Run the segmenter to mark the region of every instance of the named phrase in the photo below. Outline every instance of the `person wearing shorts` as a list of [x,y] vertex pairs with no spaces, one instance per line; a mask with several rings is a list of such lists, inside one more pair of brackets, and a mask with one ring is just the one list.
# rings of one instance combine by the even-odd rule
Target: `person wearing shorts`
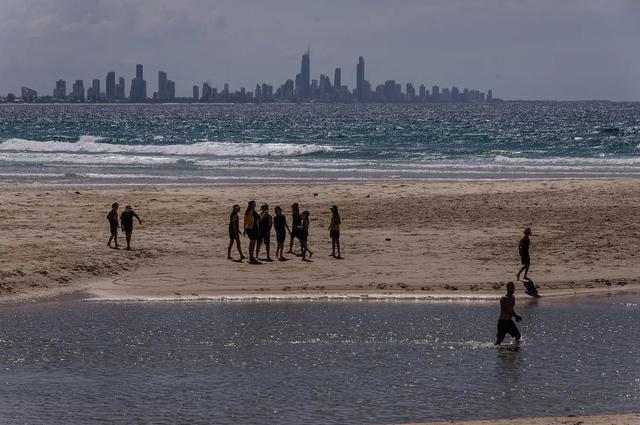
[[288,261],[283,255],[284,246],[286,238],[286,232],[291,233],[288,226],[286,221],[286,217],[282,213],[282,209],[279,205],[275,207],[274,228],[275,228],[277,245],[276,252],[276,256],[279,261]]
[[[340,249],[340,231],[341,219],[336,205],[333,205],[330,209],[332,213],[332,218],[329,227],[329,233],[332,243],[332,252],[329,257],[333,257],[337,259],[342,259]],[[337,255],[335,254],[337,249]]]
[[235,242],[240,257],[239,261],[245,260],[245,258],[242,252],[241,245],[239,223],[239,217],[240,205],[233,205],[232,210],[229,221],[229,236],[228,255],[228,259],[231,260],[231,250]]
[[514,310],[515,304],[515,298],[514,296],[515,286],[513,282],[508,282],[506,286],[507,292],[500,300],[500,308],[501,310],[497,326],[497,338],[494,346],[499,346],[503,341],[506,335],[508,334],[514,338],[517,345],[520,343],[521,335],[519,330],[513,320],[514,317],[516,322],[518,322],[522,320],[521,316],[517,315]]
[[260,207],[261,212],[259,216],[259,236],[257,241],[256,256],[258,259],[260,250],[262,244],[264,244],[267,255],[266,261],[271,262],[273,261],[270,256],[270,237],[272,226],[272,218],[268,211],[269,207],[266,203]]
[[112,239],[115,243],[115,249],[119,249],[119,247],[117,239],[119,223],[118,220],[118,213],[119,203],[113,203],[111,211],[107,214],[107,219],[109,223],[110,231],[110,237],[107,244],[110,248],[111,246]]
[[259,216],[255,209],[256,201],[250,201],[244,215],[244,234],[248,237],[250,241],[249,246],[249,263],[254,264],[260,264],[255,255],[255,251],[256,243],[258,239],[259,235]]

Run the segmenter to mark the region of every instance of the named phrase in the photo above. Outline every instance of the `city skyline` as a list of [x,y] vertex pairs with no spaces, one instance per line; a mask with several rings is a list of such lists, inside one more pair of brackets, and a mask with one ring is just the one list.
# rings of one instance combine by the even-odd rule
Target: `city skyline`
[[253,90],[242,87],[235,90],[226,82],[221,89],[206,82],[192,86],[191,98],[176,96],[176,85],[174,80],[170,80],[166,71],[158,70],[157,90],[149,94],[147,81],[144,77],[144,64],[135,64],[135,76],[130,83],[128,97],[126,93],[126,79],[120,75],[117,84],[115,71],[107,72],[105,80],[105,91],[101,91],[101,79],[94,77],[85,92],[84,80],[77,80],[73,83],[71,91],[67,92],[65,79],[57,79],[51,94],[39,94],[36,90],[22,85],[19,97],[10,92],[3,100],[9,102],[20,101],[28,103],[33,102],[178,102],[222,102],[226,103],[267,102],[379,103],[458,102],[481,102],[499,100],[494,98],[492,89],[485,91],[454,86],[450,88],[434,84],[430,88],[423,82],[416,84],[409,82],[403,83],[390,78],[379,84],[374,84],[366,78],[365,59],[360,55],[355,67],[356,83],[354,89],[342,84],[342,67],[336,67],[333,71],[333,82],[328,74],[320,74],[318,78],[313,78],[311,63],[311,51],[309,47],[301,56],[300,71],[293,79],[288,77],[280,86],[258,81]]
[[42,93],[51,91],[51,75],[64,76],[69,86],[78,78],[91,86],[91,79],[99,76],[104,90],[104,71],[110,70],[131,79],[131,66],[141,62],[148,70],[166,70],[177,84],[177,96],[190,96],[192,82],[208,81],[211,85],[221,87],[226,81],[233,87],[252,87],[258,68],[261,78],[274,83],[300,64],[300,49],[310,43],[315,70],[330,70],[338,63],[344,68],[343,84],[353,87],[356,83],[351,67],[354,53],[368,59],[368,79],[375,82],[393,78],[399,81],[432,81],[444,86],[464,84],[473,87],[491,87],[505,99],[549,99],[568,100],[591,99],[640,100],[640,57],[633,54],[640,30],[633,16],[640,16],[640,3],[626,0],[597,1],[591,0],[558,2],[549,0],[506,2],[499,0],[474,1],[466,0],[406,0],[393,4],[386,0],[365,0],[316,2],[285,0],[275,0],[267,5],[256,0],[233,1],[229,0],[130,0],[100,1],[56,0],[49,2],[30,0],[5,0],[0,15],[0,51],[4,52],[0,66],[0,93],[18,92],[23,84]]

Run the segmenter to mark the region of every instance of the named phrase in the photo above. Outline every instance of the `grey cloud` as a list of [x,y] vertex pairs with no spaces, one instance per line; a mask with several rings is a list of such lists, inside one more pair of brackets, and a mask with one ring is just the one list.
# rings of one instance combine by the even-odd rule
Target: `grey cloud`
[[4,0],[0,13],[0,93],[19,90],[20,85],[32,86],[45,94],[52,90],[55,79],[102,78],[110,69],[130,79],[136,63],[144,63],[147,81],[154,87],[158,69],[166,70],[177,85],[179,94],[188,95],[191,85],[208,80],[218,85],[227,82],[252,88],[259,79],[278,84],[294,75],[307,42],[311,44],[313,74],[331,74],[334,66],[343,66],[344,81],[353,85],[356,57],[363,54],[367,61],[367,77],[377,83],[387,78],[418,83],[494,88],[497,94],[509,98],[591,98],[640,99],[640,58],[633,53],[640,34],[640,4],[631,0],[519,0],[430,0],[89,0]]

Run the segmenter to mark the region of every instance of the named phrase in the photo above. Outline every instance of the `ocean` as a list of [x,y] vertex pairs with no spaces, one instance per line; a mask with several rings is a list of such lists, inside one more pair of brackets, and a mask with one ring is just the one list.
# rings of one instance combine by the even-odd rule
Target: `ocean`
[[519,325],[524,341],[520,351],[496,350],[493,345],[499,308],[496,302],[307,301],[257,302],[136,302],[66,301],[1,306],[0,313],[0,422],[4,424],[199,424],[222,423],[245,424],[313,424],[407,423],[436,420],[582,415],[637,412],[640,401],[640,344],[638,299],[633,294],[540,301],[518,297],[517,311],[524,317]]
[[6,183],[59,184],[196,184],[304,181],[358,181],[375,180],[596,178],[640,176],[640,104],[601,102],[506,102],[489,104],[255,104],[117,104],[73,105],[20,104],[0,106],[0,179]]

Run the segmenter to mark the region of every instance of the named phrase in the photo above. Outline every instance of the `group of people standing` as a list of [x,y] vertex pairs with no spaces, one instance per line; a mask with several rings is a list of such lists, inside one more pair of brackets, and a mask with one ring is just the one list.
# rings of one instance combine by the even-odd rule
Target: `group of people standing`
[[[243,231],[240,230],[240,209],[239,205],[234,205],[230,215],[229,228],[228,259],[233,260],[231,253],[234,243],[240,256],[237,262],[246,259],[242,251],[240,235],[248,236],[249,242],[249,264],[259,264],[263,261],[272,262],[270,240],[272,229],[275,229],[276,241],[276,250],[275,257],[280,261],[288,261],[284,254],[286,235],[289,234],[290,240],[288,253],[296,255],[293,251],[295,239],[299,241],[301,250],[300,255],[303,261],[308,262],[314,254],[308,243],[310,220],[310,215],[309,211],[300,212],[299,203],[291,204],[291,228],[280,206],[274,208],[275,216],[269,214],[269,204],[263,204],[260,208],[260,212],[256,212],[256,201],[250,201],[244,214]],[[340,248],[340,227],[341,221],[337,206],[334,205],[330,208],[332,215],[329,231],[332,242],[332,252],[331,257],[342,259]],[[260,260],[259,254],[263,245],[266,253],[266,259]]]

